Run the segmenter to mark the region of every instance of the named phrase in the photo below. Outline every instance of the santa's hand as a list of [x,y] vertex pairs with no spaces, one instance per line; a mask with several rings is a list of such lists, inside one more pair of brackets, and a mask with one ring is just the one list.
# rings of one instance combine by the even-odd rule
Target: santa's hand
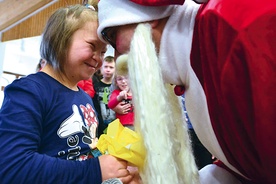
[[127,168],[129,171],[132,176],[133,174],[133,178],[129,184],[142,184],[142,182],[141,178],[139,174],[138,168],[136,167],[128,166]]

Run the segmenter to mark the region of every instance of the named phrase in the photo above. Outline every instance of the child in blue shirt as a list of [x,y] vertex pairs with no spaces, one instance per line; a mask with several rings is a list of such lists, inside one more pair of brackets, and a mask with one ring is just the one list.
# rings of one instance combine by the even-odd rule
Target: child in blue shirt
[[96,147],[98,120],[91,97],[76,85],[79,81],[88,79],[102,66],[102,58],[106,50],[106,44],[102,43],[97,36],[96,31],[98,24],[97,13],[94,7],[86,7],[82,5],[75,5],[57,10],[49,19],[43,34],[40,51],[41,57],[48,63],[41,71],[23,78],[16,80],[5,88],[5,95],[0,114],[0,145],[1,149],[0,156],[0,173],[1,183],[52,183],[90,183],[99,184],[103,181],[112,178],[119,178],[122,182],[127,183],[131,181],[133,177],[127,169],[127,162],[118,159],[109,155],[94,157],[93,151]]

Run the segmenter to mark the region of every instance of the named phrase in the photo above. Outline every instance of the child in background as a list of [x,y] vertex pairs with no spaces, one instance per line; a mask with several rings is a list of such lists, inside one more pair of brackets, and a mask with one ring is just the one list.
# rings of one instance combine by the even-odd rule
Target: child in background
[[115,112],[109,108],[107,104],[108,104],[109,95],[111,94],[111,85],[114,77],[115,71],[115,64],[114,57],[110,56],[106,56],[103,61],[103,64],[100,69],[100,74],[101,72],[102,77],[99,81],[95,81],[94,86],[95,92],[96,92],[94,97],[93,98],[93,102],[97,112],[99,115],[99,122],[98,135],[100,136],[104,131],[107,127],[109,123],[116,119],[115,116]]
[[118,118],[122,124],[124,126],[129,128],[133,130],[134,128],[134,114],[132,102],[132,95],[128,82],[128,77],[126,76],[120,75],[116,75],[114,79],[117,89],[113,89],[115,90],[111,93],[109,102],[108,103],[108,107],[111,109],[115,108],[120,102],[124,102],[126,104],[131,104],[131,106],[126,110],[124,110],[122,114],[116,113],[116,118]]
[[77,85],[82,89],[92,98],[94,97],[95,93],[94,87],[93,83],[92,78],[88,78],[90,79],[84,80],[79,81]]

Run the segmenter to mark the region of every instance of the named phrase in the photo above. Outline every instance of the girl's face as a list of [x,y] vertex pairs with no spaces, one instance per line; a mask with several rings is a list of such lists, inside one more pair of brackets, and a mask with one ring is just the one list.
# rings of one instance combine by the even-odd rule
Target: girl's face
[[104,54],[106,51],[106,44],[102,43],[99,39],[96,33],[97,28],[99,23],[95,22],[88,22],[80,29],[75,32],[72,36],[71,44],[68,49],[68,52],[66,64],[64,67],[66,77],[73,82],[79,82],[80,80],[84,80],[88,79],[101,67]]
[[120,90],[125,91],[129,92],[127,91],[129,91],[128,81],[128,77],[126,76],[117,75],[116,78],[116,84]]

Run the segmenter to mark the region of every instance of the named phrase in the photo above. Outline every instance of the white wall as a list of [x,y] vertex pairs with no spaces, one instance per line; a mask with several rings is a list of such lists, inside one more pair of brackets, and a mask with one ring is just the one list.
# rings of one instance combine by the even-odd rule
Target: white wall
[[[5,52],[5,44],[2,42],[0,42],[0,77],[1,79],[1,75],[3,70],[3,63]],[[1,35],[0,37],[1,39]]]
[[39,50],[40,45],[41,37],[33,37],[31,38],[25,38],[23,39],[10,41],[6,42],[5,53],[4,60],[3,71],[7,71],[24,75],[27,75],[31,73],[35,72],[36,66],[39,61],[40,57]]
[[107,52],[105,53],[105,57],[108,56],[114,56],[114,50],[112,46],[108,45],[107,48]]
[[[4,43],[0,42],[0,86],[2,86],[2,79],[3,63],[5,50],[5,46]],[[0,109],[2,105],[2,101],[4,96],[4,92],[0,90]],[[1,35],[0,37],[1,39]]]
[[[39,50],[41,38],[40,36],[36,37],[26,38],[23,39],[15,40],[4,42],[0,42],[0,87],[2,86],[6,86],[12,82],[15,78],[15,76],[14,75],[4,74],[3,71],[10,72],[23,75],[27,75],[36,72],[36,67],[39,61],[40,57]],[[3,91],[1,91],[0,94],[0,106],[1,108],[3,97]]]

